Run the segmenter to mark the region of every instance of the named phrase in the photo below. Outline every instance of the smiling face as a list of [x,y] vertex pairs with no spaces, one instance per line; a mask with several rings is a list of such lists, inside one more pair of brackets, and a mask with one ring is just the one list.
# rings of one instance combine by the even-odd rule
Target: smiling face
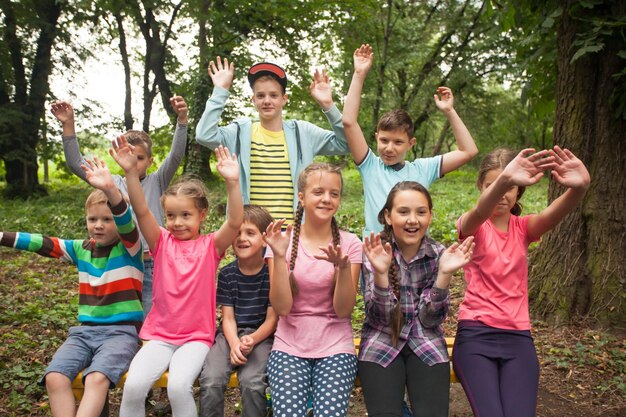
[[415,144],[415,138],[409,137],[405,130],[401,129],[386,131],[381,129],[375,134],[377,142],[378,153],[384,164],[389,165],[393,165],[399,163],[404,163],[407,151]]
[[283,94],[281,85],[275,80],[270,77],[262,77],[254,83],[252,102],[259,114],[259,118],[263,121],[271,121],[282,117],[283,107],[286,105],[288,98],[287,94]]
[[111,211],[105,203],[97,203],[86,206],[86,218],[87,228],[90,238],[94,240],[98,245],[107,246],[117,242],[119,239],[117,228]]
[[166,227],[174,236],[177,240],[188,240],[197,239],[200,234],[200,229],[203,221],[205,220],[207,211],[206,209],[200,210],[196,205],[194,199],[186,197],[169,195],[164,198],[163,203],[166,219]]
[[263,251],[266,245],[263,239],[263,235],[256,225],[253,223],[248,221],[244,221],[241,226],[238,234],[233,243],[233,248],[236,255],[240,260],[249,260],[256,257],[262,260],[263,258]]
[[428,198],[425,194],[416,190],[407,189],[397,191],[394,196],[390,211],[385,208],[384,218],[387,225],[391,227],[395,239],[398,246],[403,254],[410,254],[404,257],[410,258],[416,254],[431,222],[432,218],[432,213]]
[[[502,216],[510,216],[512,207],[513,208],[518,201],[519,193],[519,188],[516,186],[511,186],[501,198],[491,215],[492,219]],[[502,171],[502,169],[493,169],[485,173],[483,181],[480,185],[480,193],[484,192],[496,179]]]
[[297,192],[300,203],[304,208],[305,214],[307,221],[314,221],[322,223],[330,221],[339,208],[341,200],[341,193],[342,181],[340,173],[317,170],[310,173],[306,179],[306,184],[301,191]]

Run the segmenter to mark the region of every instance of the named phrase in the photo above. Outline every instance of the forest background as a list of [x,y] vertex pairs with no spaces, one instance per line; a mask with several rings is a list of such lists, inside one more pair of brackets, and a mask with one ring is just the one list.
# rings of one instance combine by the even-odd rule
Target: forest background
[[[444,118],[438,114],[432,97],[437,85],[447,85],[454,91],[456,107],[483,154],[498,146],[547,148],[555,144],[570,148],[589,168],[593,182],[583,204],[543,240],[531,257],[530,287],[532,315],[553,324],[575,327],[583,323],[621,333],[626,322],[626,268],[623,258],[626,247],[626,201],[624,190],[626,171],[626,2],[615,0],[518,1],[282,0],[263,1],[196,0],[180,1],[150,0],[0,0],[0,183],[3,199],[33,199],[51,192],[50,180],[70,177],[64,166],[59,125],[49,112],[50,101],[64,98],[76,104],[79,140],[85,153],[102,152],[114,134],[132,128],[150,131],[158,158],[168,152],[175,118],[167,97],[182,95],[190,106],[189,141],[182,171],[194,173],[213,183],[210,153],[194,143],[194,129],[212,89],[207,70],[208,62],[219,55],[236,62],[236,81],[223,118],[224,124],[251,110],[244,72],[253,63],[267,59],[285,66],[290,82],[286,117],[304,119],[323,126],[327,123],[307,91],[313,67],[325,67],[334,82],[335,98],[340,108],[352,74],[352,53],[362,42],[373,45],[376,59],[365,86],[360,121],[372,146],[376,121],[387,109],[404,108],[414,117],[417,142],[409,158],[436,155],[454,147],[454,137]],[[85,95],[84,85],[76,83],[98,59],[112,60],[123,68],[124,83],[104,87],[124,91],[123,98],[110,114],[101,105],[102,97]],[[564,191],[552,182],[547,187],[548,202]],[[3,202],[0,222],[11,215]],[[60,79],[67,81],[63,88],[55,88]],[[348,163],[347,157],[335,161]]]

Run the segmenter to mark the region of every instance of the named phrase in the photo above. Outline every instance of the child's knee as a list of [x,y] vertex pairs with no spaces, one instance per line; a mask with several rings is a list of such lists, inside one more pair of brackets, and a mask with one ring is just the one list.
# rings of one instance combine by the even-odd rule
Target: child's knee
[[129,399],[136,399],[145,398],[152,384],[147,380],[129,373],[126,380],[124,384],[123,397],[127,397]]
[[180,398],[185,396],[193,392],[192,389],[193,382],[172,379],[170,378],[168,382],[167,390],[169,398]]
[[104,374],[96,371],[97,372],[92,372],[88,374],[85,378],[85,389],[92,388],[103,388],[107,389],[111,386],[111,382],[108,377]]
[[52,391],[60,389],[64,389],[72,386],[69,377],[61,373],[57,372],[49,372],[45,377],[45,384],[47,391]]

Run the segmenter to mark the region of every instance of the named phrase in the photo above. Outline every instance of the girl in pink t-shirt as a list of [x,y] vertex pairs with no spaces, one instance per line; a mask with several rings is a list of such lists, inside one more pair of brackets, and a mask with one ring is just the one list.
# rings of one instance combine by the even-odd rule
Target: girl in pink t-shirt
[[170,186],[164,193],[161,200],[166,217],[166,229],[160,227],[147,205],[140,183],[137,167],[137,158],[132,151],[134,147],[126,142],[125,137],[120,135],[109,152],[125,172],[130,200],[140,228],[154,259],[153,292],[153,306],[147,316],[139,336],[149,342],[144,344],[131,363],[124,389],[120,411],[120,417],[145,416],[145,398],[152,384],[169,368],[168,393],[174,417],[186,417],[197,416],[197,410],[193,395],[193,384],[200,372],[206,356],[213,342],[215,330],[215,275],[221,256],[237,235],[243,219],[243,208],[239,182],[239,167],[235,155],[230,155],[227,149],[219,147],[215,152],[218,161],[217,170],[225,180],[228,194],[228,220],[214,233],[203,235],[199,232],[207,214],[208,202],[206,189],[200,180],[184,179]]
[[[467,286],[465,296],[459,310],[459,322],[455,341],[453,366],[476,416],[505,417],[535,415],[539,377],[539,364],[531,335],[528,307],[528,269],[526,257],[529,244],[554,227],[583,199],[590,182],[590,177],[583,163],[568,150],[555,146],[553,150],[545,150],[535,153],[533,149],[525,149],[516,156],[512,150],[498,149],[491,152],[481,162],[477,184],[481,194],[476,206],[461,216],[457,225],[460,238],[474,237],[475,246],[472,261],[464,267]],[[546,169],[552,169],[552,177],[567,190],[539,214],[520,217],[521,209],[519,201],[526,187],[537,183]]]
[[273,347],[268,364],[269,382],[272,394],[274,417],[305,416],[308,396],[312,395],[315,416],[345,416],[356,373],[356,359],[351,326],[351,314],[356,302],[356,290],[362,258],[362,244],[356,235],[339,230],[334,217],[341,201],[342,179],[339,168],[328,164],[312,163],[298,177],[299,202],[294,225],[288,225],[286,232],[281,232],[284,219],[270,225],[266,231],[265,238],[269,246],[267,255],[270,277],[270,301],[279,318]]

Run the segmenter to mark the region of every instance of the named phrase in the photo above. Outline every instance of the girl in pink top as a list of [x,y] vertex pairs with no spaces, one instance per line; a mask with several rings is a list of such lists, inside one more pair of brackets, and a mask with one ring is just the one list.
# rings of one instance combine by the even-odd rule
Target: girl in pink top
[[[516,156],[512,151],[500,149],[491,152],[481,162],[477,184],[481,194],[476,206],[461,216],[457,225],[460,238],[474,237],[475,247],[471,262],[464,267],[467,288],[459,313],[459,323],[455,341],[453,365],[469,400],[476,417],[529,417],[535,415],[539,377],[539,366],[530,330],[527,283],[528,279],[527,251],[529,244],[554,227],[581,201],[590,183],[590,177],[583,163],[568,150],[555,146],[553,150],[546,150],[534,153],[534,149],[525,149]],[[552,169],[552,177],[567,190],[539,214],[520,217],[521,209],[519,201],[526,187],[537,183],[546,169]]]
[[192,391],[193,384],[200,372],[206,356],[213,342],[215,330],[215,273],[222,255],[237,235],[243,219],[243,208],[239,182],[239,167],[235,155],[230,155],[227,149],[219,147],[215,152],[218,161],[217,170],[225,180],[228,194],[228,219],[217,232],[202,236],[200,229],[207,215],[208,205],[205,187],[200,180],[185,179],[170,186],[164,193],[161,199],[165,214],[167,229],[160,227],[147,205],[140,183],[137,167],[137,159],[124,136],[119,136],[110,153],[125,172],[131,205],[136,214],[139,226],[154,259],[153,307],[148,314],[139,336],[149,342],[144,344],[131,363],[124,389],[120,412],[121,417],[145,416],[145,398],[152,384],[169,368],[168,393],[174,417],[197,417],[197,410]]
[[288,225],[286,232],[281,232],[284,219],[270,225],[266,231],[266,241],[269,246],[267,255],[270,277],[270,301],[279,318],[273,347],[268,364],[268,375],[272,396],[274,417],[300,417],[306,414],[307,398],[312,394],[314,415],[327,416],[345,416],[356,373],[356,359],[351,324],[351,314],[356,302],[356,290],[362,258],[362,244],[356,235],[339,230],[334,215],[341,204],[342,178],[339,168],[328,164],[312,163],[298,177],[298,205],[294,225]]

